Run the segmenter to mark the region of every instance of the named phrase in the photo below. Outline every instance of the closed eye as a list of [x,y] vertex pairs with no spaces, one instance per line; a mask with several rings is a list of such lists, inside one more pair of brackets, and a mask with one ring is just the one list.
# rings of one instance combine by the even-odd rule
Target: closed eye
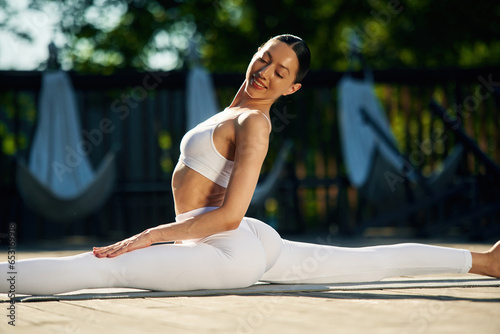
[[283,76],[281,76],[277,71],[276,74],[279,78],[283,78]]
[[267,64],[267,60],[266,62],[263,58],[258,58],[258,60],[262,62]]

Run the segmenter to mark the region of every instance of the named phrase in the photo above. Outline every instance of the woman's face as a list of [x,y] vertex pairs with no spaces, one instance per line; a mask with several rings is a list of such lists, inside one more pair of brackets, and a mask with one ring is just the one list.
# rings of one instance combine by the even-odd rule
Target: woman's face
[[295,83],[296,75],[299,65],[297,57],[292,48],[285,43],[275,40],[271,40],[259,49],[252,59],[247,70],[245,91],[251,98],[262,100],[269,100],[273,102],[281,96],[291,94],[300,89],[301,83]]

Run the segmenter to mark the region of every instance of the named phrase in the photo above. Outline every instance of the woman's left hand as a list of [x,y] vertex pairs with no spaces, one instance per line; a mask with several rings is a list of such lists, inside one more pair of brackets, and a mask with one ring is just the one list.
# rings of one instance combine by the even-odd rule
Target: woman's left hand
[[124,240],[108,246],[102,247],[93,247],[93,253],[96,257],[101,258],[107,257],[110,258],[135,250],[142,248],[149,247],[153,242],[150,229],[145,231]]

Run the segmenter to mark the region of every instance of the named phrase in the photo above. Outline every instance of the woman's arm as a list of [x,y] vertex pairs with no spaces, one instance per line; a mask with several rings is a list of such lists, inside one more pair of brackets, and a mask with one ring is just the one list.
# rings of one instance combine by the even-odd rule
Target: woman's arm
[[106,247],[94,248],[94,254],[98,257],[113,257],[137,249],[147,247],[156,242],[166,242],[200,238],[220,232],[236,229],[245,215],[257,184],[261,168],[267,152],[269,141],[269,123],[263,116],[256,113],[245,113],[235,119],[235,151],[234,166],[223,203],[220,208],[216,209],[186,220],[157,226],[127,239]]
[[159,232],[165,232],[160,239],[184,240],[203,237],[216,233],[236,229],[244,217],[249,206],[259,178],[261,168],[267,152],[269,143],[269,123],[263,116],[256,113],[247,113],[239,116],[235,121],[235,153],[233,170],[226,191],[222,205],[217,209],[200,215],[182,222],[168,224],[160,227]]

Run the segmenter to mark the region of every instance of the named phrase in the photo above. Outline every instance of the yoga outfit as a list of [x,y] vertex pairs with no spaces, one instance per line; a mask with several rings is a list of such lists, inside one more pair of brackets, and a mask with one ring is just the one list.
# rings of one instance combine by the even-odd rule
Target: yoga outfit
[[[180,152],[179,163],[182,163],[204,176],[213,182],[225,188],[227,188],[234,164],[235,163],[221,155],[217,150],[213,141],[213,135],[217,126],[222,122],[219,118],[219,113],[196,126],[185,134],[180,145]],[[269,119],[265,114],[261,114],[266,118],[269,124],[269,128],[271,128],[271,123]]]
[[[375,281],[389,277],[424,274],[465,273],[470,270],[472,263],[471,253],[467,250],[408,243],[398,245],[351,248],[296,242],[282,239],[272,227],[256,219],[244,217],[237,229],[215,234],[199,239],[185,240],[180,244],[157,244],[112,258],[97,258],[90,252],[67,257],[18,260],[15,264],[15,294],[53,294],[89,288],[125,287],[164,291],[175,291],[205,289],[225,289],[247,287],[259,281],[274,283],[313,283],[320,284]],[[182,151],[180,161],[220,185],[226,186],[232,170],[232,163],[217,152],[213,143],[213,132],[219,123],[209,119],[187,133],[181,145]],[[11,288],[9,263],[3,261],[0,265],[0,293],[7,293]],[[218,208],[206,207],[178,215],[175,221],[181,221]]]
[[[204,289],[223,289],[247,287],[259,281],[274,283],[308,283],[321,284],[375,281],[389,277],[424,274],[465,273],[469,271],[472,261],[470,252],[466,250],[418,244],[403,244],[357,248],[339,247],[290,241],[282,239],[272,227],[256,219],[245,217],[237,229],[194,240],[184,240],[182,244],[157,244],[112,258],[97,258],[90,252],[73,256],[19,260],[16,263],[16,281],[15,290],[17,294],[53,294],[89,288],[127,287],[163,291],[174,291]],[[8,262],[0,263],[0,294],[10,290]],[[217,208],[210,207],[198,209],[179,215],[175,220],[183,220]]]

